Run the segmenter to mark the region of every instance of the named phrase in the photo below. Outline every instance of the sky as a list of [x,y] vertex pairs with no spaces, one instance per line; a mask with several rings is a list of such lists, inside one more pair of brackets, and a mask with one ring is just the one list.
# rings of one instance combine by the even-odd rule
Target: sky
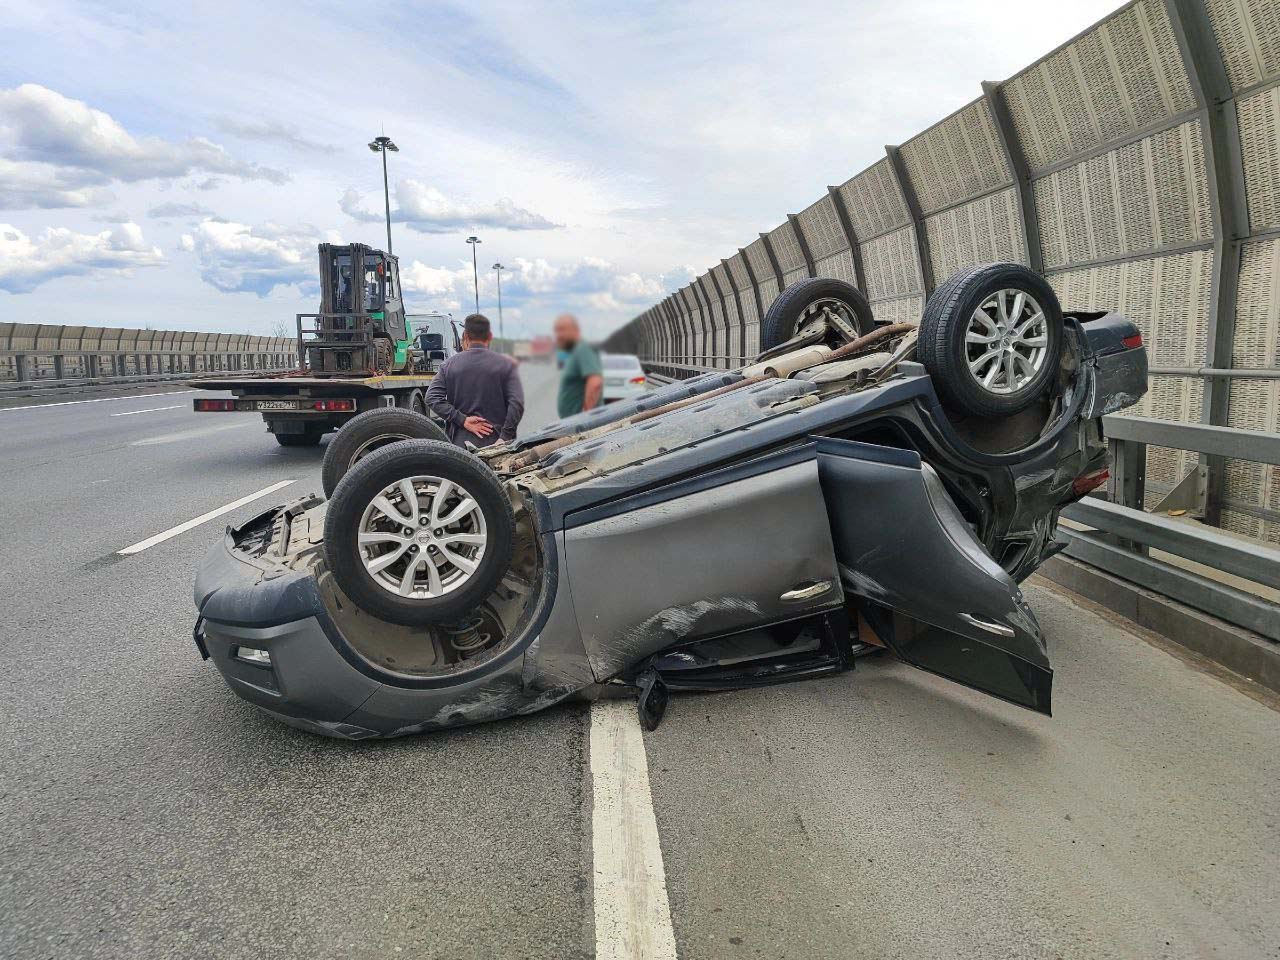
[[495,262],[501,262],[504,328],[509,337],[545,333],[557,312],[574,311],[591,337],[605,334],[884,155],[884,144],[901,142],[977,97],[983,80],[1003,80],[1111,11],[1113,0],[1047,4],[881,0],[849,2],[618,3],[354,4],[191,0],[187,2],[0,1],[0,321],[129,326],[267,334],[293,328],[293,314],[318,309],[316,244],[357,241],[385,248],[382,167],[366,142],[384,132],[401,148],[389,157],[393,239],[410,312],[472,310],[473,277],[468,235],[477,235],[481,309],[496,320]]

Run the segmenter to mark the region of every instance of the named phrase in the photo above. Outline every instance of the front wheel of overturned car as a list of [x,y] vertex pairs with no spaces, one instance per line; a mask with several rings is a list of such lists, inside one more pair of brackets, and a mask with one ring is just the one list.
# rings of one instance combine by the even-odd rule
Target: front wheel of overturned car
[[382,407],[359,414],[343,425],[329,444],[322,462],[321,482],[326,497],[331,497],[338,484],[355,463],[374,451],[393,442],[411,439],[449,441],[444,431],[424,414],[401,408]]
[[928,371],[942,400],[957,413],[983,417],[1005,417],[1026,409],[1043,394],[1058,371],[1063,345],[1063,319],[1056,293],[1041,275],[1021,264],[999,263],[971,267],[952,276],[929,296],[920,326],[917,355]]
[[793,283],[781,292],[768,309],[760,327],[760,358],[795,338],[797,347],[820,343],[835,347],[870,332],[874,324],[873,315],[866,297],[853,285],[835,278],[809,278]]
[[331,496],[325,520],[325,551],[330,569],[345,595],[366,612],[395,624],[416,625],[454,621],[472,612],[500,582],[512,557],[514,522],[511,504],[497,477],[475,457],[447,443],[425,440],[394,443],[363,458],[348,472]]

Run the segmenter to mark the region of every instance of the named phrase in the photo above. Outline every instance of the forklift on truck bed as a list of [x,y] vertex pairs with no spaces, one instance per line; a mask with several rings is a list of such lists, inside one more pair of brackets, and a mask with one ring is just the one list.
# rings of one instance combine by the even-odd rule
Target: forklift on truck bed
[[[411,335],[406,322],[397,258],[362,244],[339,245],[319,244],[319,269],[321,296],[320,313],[296,315],[300,354],[305,353],[311,376],[383,375],[406,372],[413,364]],[[313,328],[304,329],[304,321],[313,321]]]

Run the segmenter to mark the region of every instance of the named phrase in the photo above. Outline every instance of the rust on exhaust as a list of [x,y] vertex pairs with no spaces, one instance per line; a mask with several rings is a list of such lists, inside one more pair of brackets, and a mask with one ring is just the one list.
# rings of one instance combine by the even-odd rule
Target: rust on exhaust
[[642,412],[630,418],[628,424],[637,424],[669,412],[687,407],[734,391],[771,378],[764,376],[752,376],[699,395],[672,402],[650,410]]
[[886,339],[915,330],[918,324],[908,322],[901,322],[887,325],[876,329],[865,335],[834,350],[815,367],[851,356],[864,350],[868,347]]

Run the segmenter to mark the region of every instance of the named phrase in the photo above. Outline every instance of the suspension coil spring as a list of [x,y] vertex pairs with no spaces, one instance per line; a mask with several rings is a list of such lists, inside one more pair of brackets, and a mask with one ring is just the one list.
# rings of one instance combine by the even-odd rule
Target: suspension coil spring
[[465,620],[458,621],[445,627],[445,633],[453,650],[465,657],[483,648],[489,644],[492,635],[480,631],[483,620],[479,615]]

